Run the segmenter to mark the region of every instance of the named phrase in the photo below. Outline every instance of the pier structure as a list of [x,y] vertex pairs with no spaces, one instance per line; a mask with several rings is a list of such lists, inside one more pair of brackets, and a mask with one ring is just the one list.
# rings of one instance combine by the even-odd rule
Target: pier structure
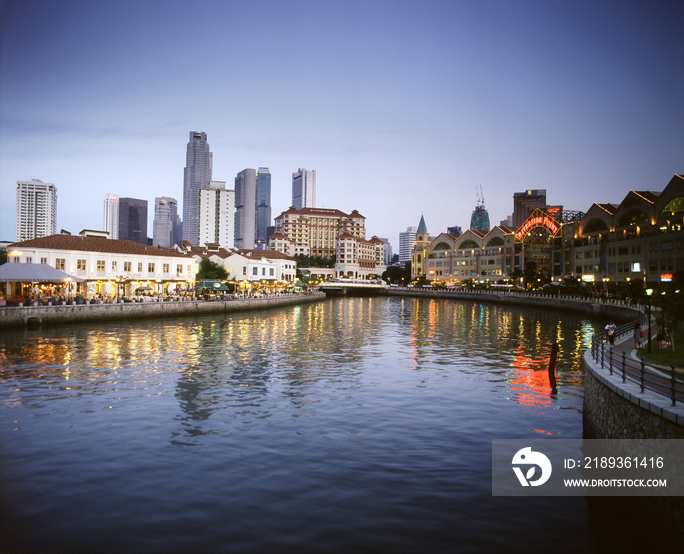
[[385,282],[380,280],[344,279],[332,279],[319,287],[319,290],[323,292],[328,296],[366,296],[385,295],[387,291],[387,286]]

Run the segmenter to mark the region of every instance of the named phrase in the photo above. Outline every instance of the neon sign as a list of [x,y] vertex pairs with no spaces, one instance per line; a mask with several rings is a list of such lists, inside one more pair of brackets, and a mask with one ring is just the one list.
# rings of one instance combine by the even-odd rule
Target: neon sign
[[554,236],[559,232],[559,225],[551,218],[545,215],[538,215],[535,213],[519,229],[515,236],[518,241],[522,241],[527,232],[536,227],[544,227]]

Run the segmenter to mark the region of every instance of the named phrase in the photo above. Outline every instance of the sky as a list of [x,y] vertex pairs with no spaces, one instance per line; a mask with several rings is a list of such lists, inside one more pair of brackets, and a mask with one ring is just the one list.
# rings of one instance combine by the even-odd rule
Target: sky
[[619,203],[630,190],[662,191],[674,175],[684,172],[684,2],[495,0],[333,1],[162,1],[0,0],[0,240],[15,240],[16,182],[33,179],[54,183],[58,190],[57,230],[102,229],[105,193],[148,200],[148,235],[152,235],[154,197],[171,196],[182,202],[183,172],[190,131],[206,131],[213,156],[213,178],[232,186],[237,173],[245,168],[269,167],[272,175],[272,216],[276,216],[291,206],[291,174],[300,167],[317,171],[317,207],[359,211],[366,219],[366,234],[388,238],[396,254],[399,234],[424,219],[432,236],[455,224],[467,229],[481,189],[492,225],[512,214],[514,192],[546,188],[548,203],[586,212],[593,203]]

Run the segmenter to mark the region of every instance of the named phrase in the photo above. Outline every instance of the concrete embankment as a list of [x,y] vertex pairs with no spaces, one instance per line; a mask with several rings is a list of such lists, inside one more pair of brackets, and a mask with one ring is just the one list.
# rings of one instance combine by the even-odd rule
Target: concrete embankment
[[627,305],[621,301],[615,301],[603,302],[598,299],[582,299],[578,297],[561,297],[553,295],[524,294],[504,292],[453,291],[445,290],[414,290],[403,288],[390,288],[387,292],[388,296],[450,299],[477,302],[493,303],[503,305],[577,313],[592,317],[622,321],[634,320],[641,316],[641,312],[635,308]]
[[195,316],[208,314],[269,309],[314,302],[323,300],[327,297],[322,293],[313,293],[275,297],[206,301],[199,300],[187,301],[165,301],[155,302],[49,306],[11,307],[0,308],[0,328],[19,327],[36,324],[49,325],[111,320],[169,317]]

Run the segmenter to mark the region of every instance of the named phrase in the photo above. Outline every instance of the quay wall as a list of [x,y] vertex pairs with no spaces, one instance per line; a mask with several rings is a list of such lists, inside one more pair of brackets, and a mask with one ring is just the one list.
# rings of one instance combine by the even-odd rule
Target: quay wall
[[585,436],[589,438],[616,439],[684,439],[684,406],[679,402],[674,406],[669,398],[647,390],[642,393],[639,385],[628,381],[624,383],[616,370],[611,376],[608,367],[601,368],[599,363],[592,358],[590,349],[584,355],[585,367],[583,417]]
[[190,315],[194,316],[215,313],[223,313],[276,308],[325,300],[326,296],[322,293],[312,293],[277,297],[238,299],[206,301],[201,300],[183,301],[135,302],[126,303],[14,307],[0,308],[0,328],[19,327],[36,324],[51,325],[96,321],[186,316]]

